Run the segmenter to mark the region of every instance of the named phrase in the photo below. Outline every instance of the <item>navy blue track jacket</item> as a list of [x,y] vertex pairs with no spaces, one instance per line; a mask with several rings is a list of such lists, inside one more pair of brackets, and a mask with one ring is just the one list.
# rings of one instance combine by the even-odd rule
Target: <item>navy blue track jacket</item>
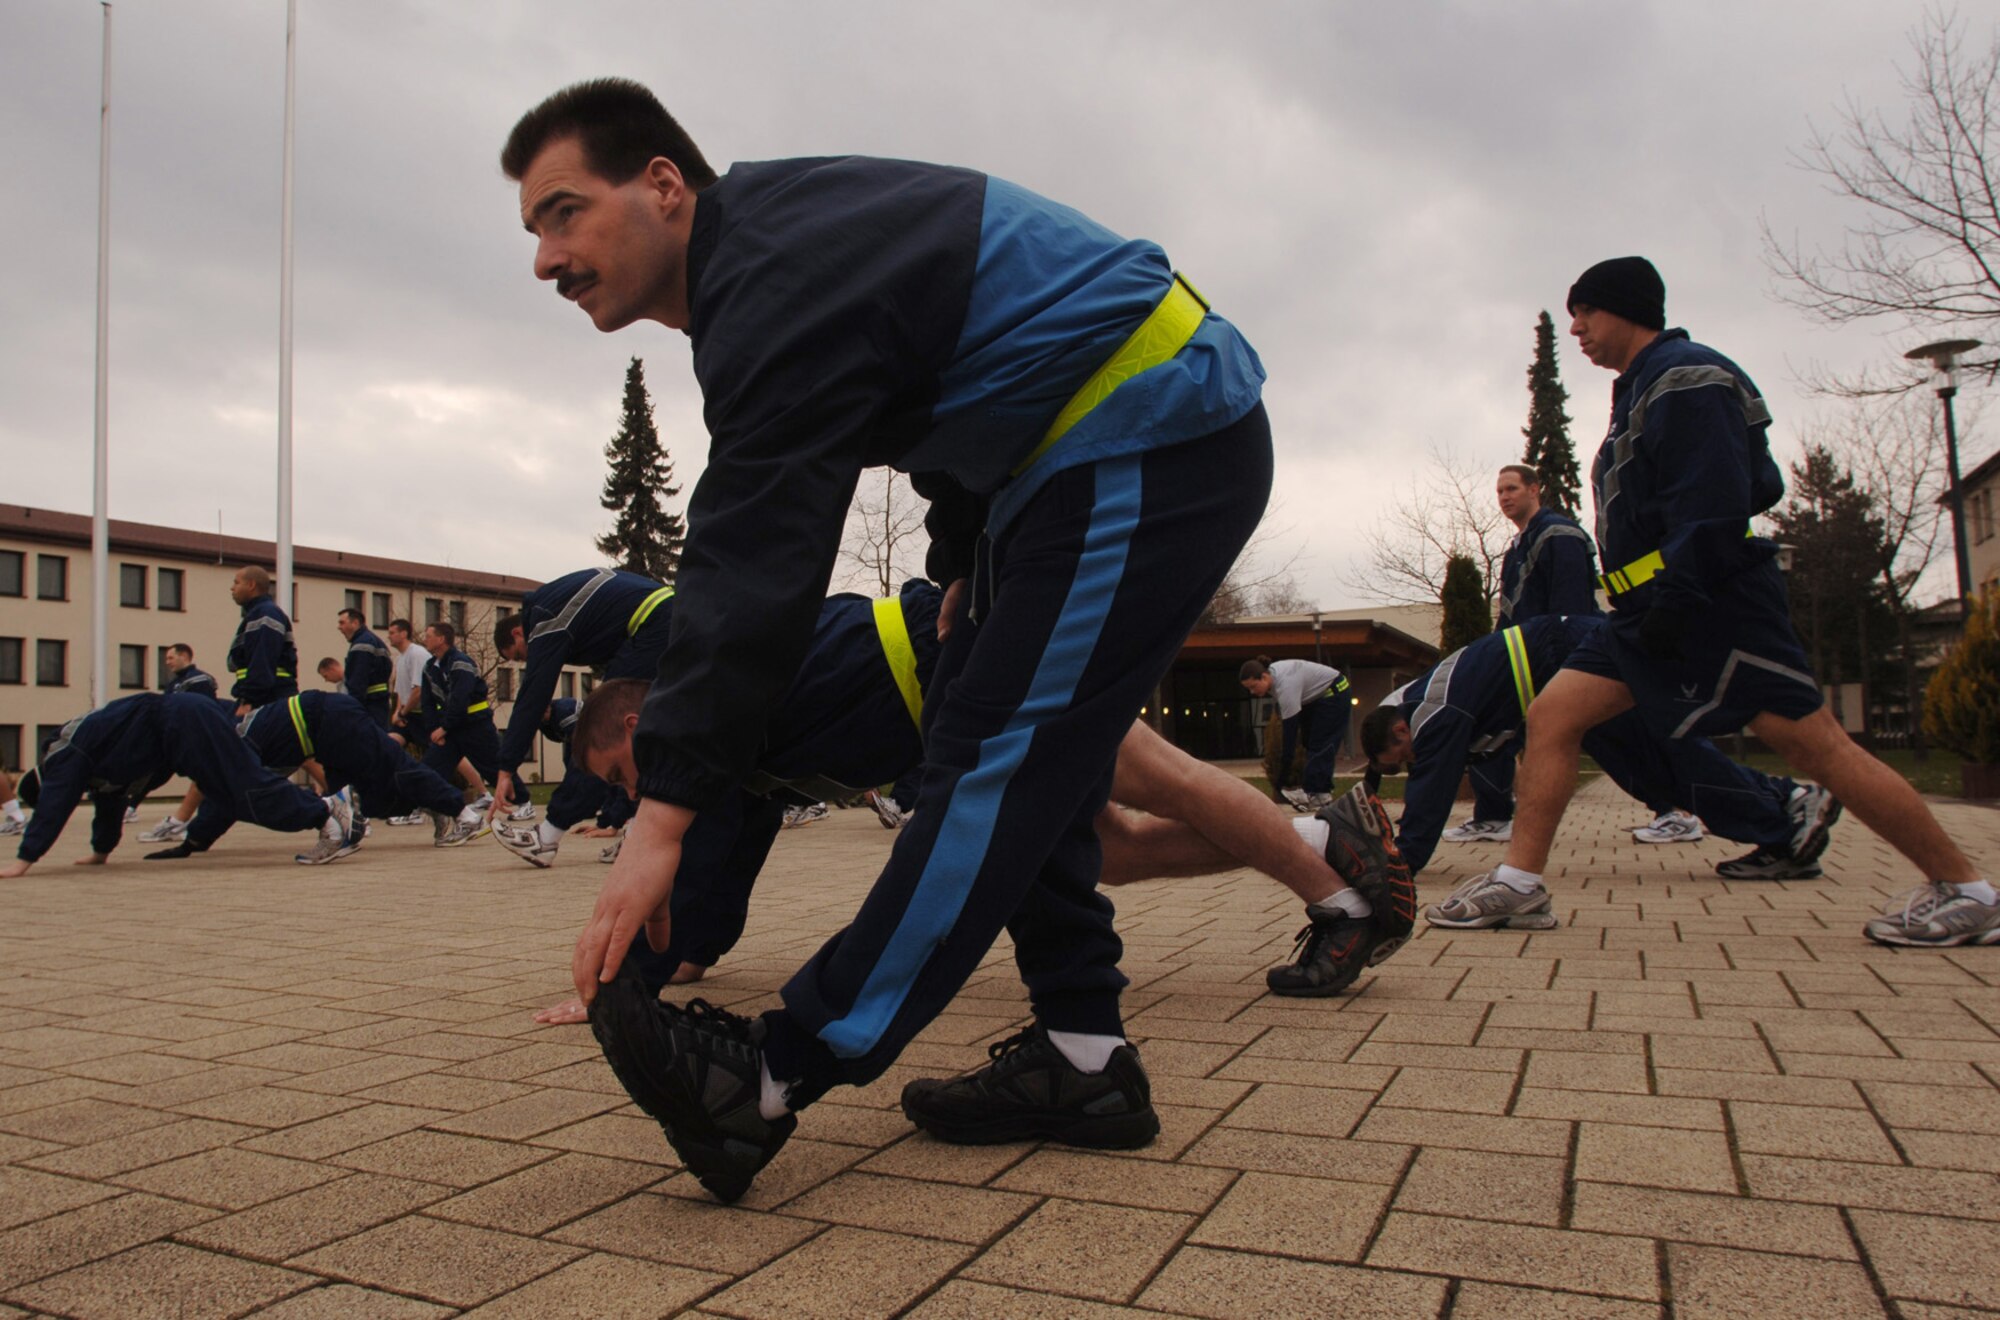
[[256,707],[297,692],[297,656],[290,619],[270,596],[261,596],[242,606],[242,617],[227,656],[227,664],[234,677],[232,695],[239,701]]
[[364,627],[357,630],[349,642],[349,647],[343,666],[343,690],[365,707],[374,706],[393,700],[390,690],[393,673],[393,657],[386,645],[372,632]]
[[1543,509],[1537,512],[1504,553],[1501,577],[1502,589],[1498,612],[1499,627],[1549,615],[1597,615],[1597,572],[1592,538],[1573,520],[1553,510]]
[[[525,670],[517,689],[513,713],[499,749],[498,769],[514,774],[530,752],[537,727],[558,686],[565,664],[598,668],[608,664],[632,637],[631,620],[647,599],[663,588],[661,584],[643,575],[607,568],[579,570],[553,580],[523,597],[521,611],[528,648]],[[664,627],[671,616],[671,600],[663,601],[645,621],[646,628]]]
[[687,253],[691,348],[712,443],[706,468],[691,496],[670,648],[642,714],[634,749],[643,794],[698,809],[717,800],[755,765],[765,730],[809,646],[860,471],[885,464],[907,473],[931,504],[932,576],[945,583],[966,575],[981,523],[996,534],[1049,475],[1066,467],[1190,440],[1224,428],[1257,406],[1264,374],[1253,351],[1227,322],[1210,312],[1178,355],[1113,392],[1033,465],[1014,475],[1070,398],[1171,291],[1173,270],[1157,245],[1122,239],[1074,211],[972,170],[848,156],[740,164],[698,196]]
[[1685,330],[1670,329],[1648,344],[1614,383],[1610,429],[1591,467],[1601,561],[1607,575],[1659,550],[1666,567],[1648,583],[1613,598],[1613,615],[1633,618],[1656,604],[1691,613],[1705,609],[1719,583],[1776,554],[1772,541],[1746,537],[1749,519],[1774,507],[1784,494],[1784,482],[1768,446],[1769,411],[1747,374],[1720,353],[1690,340]]
[[428,728],[444,728],[448,734],[480,720],[491,720],[490,709],[474,711],[469,708],[485,704],[488,697],[487,683],[470,657],[455,647],[447,647],[441,655],[432,658],[424,668],[422,702]]
[[41,795],[18,848],[18,858],[33,863],[54,845],[68,819],[87,794],[94,802],[90,847],[95,854],[109,854],[119,843],[127,803],[145,796],[176,773],[172,755],[162,736],[167,702],[197,703],[211,708],[226,727],[230,722],[223,706],[211,697],[185,694],[140,693],[109,702],[95,711],[70,721],[40,757]]
[[177,673],[170,674],[162,690],[163,695],[182,693],[217,698],[221,695],[214,677],[190,663]]

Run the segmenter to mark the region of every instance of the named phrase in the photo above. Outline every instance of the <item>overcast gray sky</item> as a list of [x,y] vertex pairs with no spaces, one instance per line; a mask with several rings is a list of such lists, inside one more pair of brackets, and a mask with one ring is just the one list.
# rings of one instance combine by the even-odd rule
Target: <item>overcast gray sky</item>
[[[1796,381],[1809,361],[1851,367],[1893,356],[1915,338],[1819,328],[1771,297],[1757,225],[1833,242],[1851,217],[1790,162],[1814,123],[1831,124],[1844,96],[1893,109],[1918,6],[1869,0],[1744,3],[966,3],[754,3],[300,0],[296,210],[296,538],[303,542],[548,578],[595,561],[603,445],[615,428],[626,359],[641,356],[679,477],[692,484],[707,446],[682,336],[648,323],[605,337],[530,273],[531,250],[496,152],[518,113],[567,81],[618,73],[650,84],[716,162],[851,151],[968,164],[1054,196],[1124,233],[1156,239],[1265,359],[1285,525],[1307,596],[1342,606],[1381,504],[1407,486],[1434,442],[1495,465],[1519,457],[1533,322],[1594,259],[1641,251],[1665,273],[1670,320],[1741,361],[1771,398],[1781,459],[1818,408]],[[113,516],[267,537],[274,532],[283,0],[121,0],[114,14],[110,399]],[[13,501],[86,513],[90,509],[101,8],[88,0],[12,0],[0,8],[0,247],[10,258],[0,331],[0,492]],[[1585,461],[1602,434],[1610,381],[1563,341],[1561,365]]]

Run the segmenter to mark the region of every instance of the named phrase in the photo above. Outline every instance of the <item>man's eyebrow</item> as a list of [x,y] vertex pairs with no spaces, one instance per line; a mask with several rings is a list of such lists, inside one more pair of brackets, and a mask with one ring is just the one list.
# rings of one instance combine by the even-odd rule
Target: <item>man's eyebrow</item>
[[565,200],[581,198],[581,194],[568,189],[558,189],[545,196],[535,204],[523,220],[524,228],[531,234],[537,233],[537,226],[546,213]]

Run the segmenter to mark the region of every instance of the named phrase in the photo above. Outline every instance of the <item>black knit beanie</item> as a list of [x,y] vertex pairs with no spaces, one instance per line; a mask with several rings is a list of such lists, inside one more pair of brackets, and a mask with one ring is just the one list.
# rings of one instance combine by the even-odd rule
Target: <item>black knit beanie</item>
[[1582,304],[1612,313],[1645,328],[1657,331],[1665,329],[1664,283],[1656,268],[1645,257],[1630,256],[1603,260],[1587,269],[1570,288],[1565,306],[1572,315],[1577,305]]

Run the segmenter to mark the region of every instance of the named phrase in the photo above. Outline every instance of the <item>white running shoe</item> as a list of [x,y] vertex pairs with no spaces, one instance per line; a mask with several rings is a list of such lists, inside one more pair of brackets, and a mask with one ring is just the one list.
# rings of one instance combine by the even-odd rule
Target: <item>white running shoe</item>
[[797,828],[827,818],[830,814],[830,808],[823,802],[789,808],[785,813],[782,828]]
[[555,842],[545,842],[538,828],[517,828],[504,822],[494,826],[492,833],[496,841],[509,852],[537,867],[546,868],[551,867],[559,849],[560,835]]
[[491,809],[494,799],[490,792],[482,795],[469,804],[474,809],[478,811],[483,815]]
[[137,823],[140,818],[139,809],[135,806],[128,806],[124,814],[122,824],[132,824]]
[[295,855],[295,862],[306,865],[319,865],[328,863],[351,854],[359,848],[362,834],[355,828],[351,805],[345,797],[336,795],[325,799],[329,809],[328,819],[322,827],[315,845],[312,851]]
[[598,859],[600,863],[607,864],[614,863],[618,857],[625,837],[621,834],[612,843],[601,850]]
[[488,829],[484,816],[473,807],[468,807],[455,819],[436,812],[435,817],[437,828],[433,846],[441,848],[459,847],[487,833]]
[[1637,841],[1649,844],[1672,844],[1697,842],[1704,837],[1704,830],[1698,818],[1684,811],[1674,810],[1659,815],[1650,825],[1635,828],[1632,832]]
[[1285,788],[1280,790],[1280,796],[1290,805],[1300,812],[1306,812],[1310,810],[1309,804],[1310,800],[1302,788]]
[[512,822],[521,822],[534,821],[537,815],[535,806],[532,801],[523,801],[509,812],[506,819]]
[[1878,943],[1922,947],[1949,947],[1967,944],[1988,945],[2000,942],[2000,904],[1986,904],[1960,891],[1956,885],[1923,885],[1907,892],[1902,907],[1866,922],[1863,934]]
[[906,823],[913,813],[902,808],[889,796],[871,788],[866,795],[867,804],[873,809],[884,828],[894,830]]
[[1503,821],[1471,819],[1458,826],[1445,830],[1440,837],[1447,842],[1504,842],[1512,840],[1512,819]]
[[1525,893],[1504,884],[1490,872],[1473,875],[1457,886],[1445,900],[1426,909],[1425,918],[1431,925],[1451,928],[1474,929],[1500,926],[1530,930],[1555,929],[1559,923],[1552,910],[1551,895],[1541,883]]
[[23,833],[25,828],[25,818],[18,816],[8,816],[0,819],[0,836],[5,836]]
[[413,826],[428,823],[428,817],[423,811],[414,811],[409,814],[387,818],[386,823],[391,826]]
[[149,843],[177,841],[184,837],[189,824],[170,814],[155,826],[142,833],[138,837],[139,841]]

